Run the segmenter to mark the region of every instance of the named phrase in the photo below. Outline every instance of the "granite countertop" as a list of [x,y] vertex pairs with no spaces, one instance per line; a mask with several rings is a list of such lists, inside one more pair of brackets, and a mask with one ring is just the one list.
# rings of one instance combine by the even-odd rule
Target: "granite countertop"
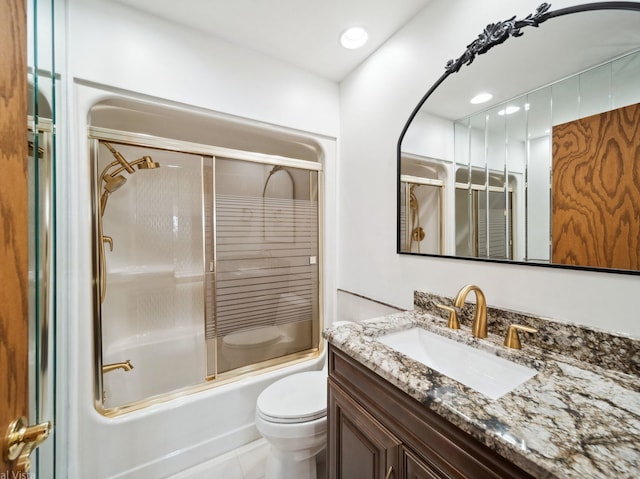
[[[489,338],[483,339],[473,338],[468,325],[463,322],[461,330],[446,329],[446,320],[425,308],[353,323],[340,321],[324,331],[324,336],[330,343],[480,441],[537,478],[585,478],[603,479],[640,477],[640,379],[636,369],[640,341],[619,337],[619,351],[595,356],[620,356],[621,368],[614,369],[593,360],[577,359],[572,352],[532,346],[528,335],[521,334],[522,350],[510,350],[502,345],[505,336],[491,333],[497,328],[496,312],[492,310],[489,325]],[[493,353],[537,370],[537,375],[497,400],[493,400],[397,352],[375,340],[379,335],[419,326],[436,333]],[[584,335],[572,333],[573,342],[584,343]],[[611,349],[608,339],[604,349]],[[586,336],[591,337],[595,333],[587,331]]]

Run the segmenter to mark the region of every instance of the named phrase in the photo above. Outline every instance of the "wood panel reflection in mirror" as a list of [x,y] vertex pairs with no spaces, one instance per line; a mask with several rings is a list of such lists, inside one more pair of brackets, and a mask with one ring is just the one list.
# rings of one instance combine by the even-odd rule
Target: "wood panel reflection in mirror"
[[559,125],[553,128],[552,207],[552,260],[555,263],[585,265],[605,268],[640,269],[640,173],[640,104],[636,104]]
[[[640,116],[630,106],[640,104],[640,2],[601,2],[554,10],[546,3],[520,21],[513,18],[490,25],[459,59],[449,61],[441,78],[428,90],[409,117],[398,141],[398,253],[405,253],[589,269],[637,274],[640,270],[640,190],[638,183],[640,164]],[[432,215],[440,215],[436,230],[417,223],[415,203],[409,189],[423,182],[438,181],[440,204],[429,208]],[[468,101],[480,91],[493,94],[492,101],[478,105]],[[434,248],[419,239],[434,237],[435,230],[440,243]],[[418,226],[424,234],[412,234]]]

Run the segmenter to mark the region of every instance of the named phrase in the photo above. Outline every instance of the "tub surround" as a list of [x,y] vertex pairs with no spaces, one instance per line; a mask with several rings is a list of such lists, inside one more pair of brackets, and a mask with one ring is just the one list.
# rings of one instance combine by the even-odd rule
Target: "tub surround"
[[[461,330],[446,329],[446,312],[436,307],[435,303],[452,304],[451,299],[417,291],[414,296],[416,309],[356,323],[337,322],[323,333],[332,346],[342,351],[433,411],[535,477],[554,478],[632,478],[640,466],[640,341],[586,328],[565,324],[510,311],[488,308],[489,337],[480,340],[471,336],[472,307],[468,304],[460,316]],[[497,400],[493,400],[375,341],[379,335],[419,326],[436,333],[488,351],[540,371],[533,378]],[[534,334],[521,334],[523,349],[509,350],[503,344],[508,324],[525,324],[540,330]]]

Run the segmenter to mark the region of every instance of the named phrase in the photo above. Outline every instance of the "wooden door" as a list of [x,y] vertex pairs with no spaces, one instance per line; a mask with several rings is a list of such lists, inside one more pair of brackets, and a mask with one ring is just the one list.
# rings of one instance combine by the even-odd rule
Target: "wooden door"
[[640,103],[553,127],[552,205],[552,263],[597,267],[638,270],[640,266]]
[[[20,416],[28,416],[28,305],[27,282],[28,260],[27,134],[26,121],[27,116],[26,21],[26,2],[19,0],[6,0],[0,3],[0,105],[0,382],[0,433],[3,439],[10,423]],[[3,456],[0,471],[1,478],[11,468]]]
[[401,442],[337,386],[329,381],[328,440],[328,479],[399,479],[399,454]]

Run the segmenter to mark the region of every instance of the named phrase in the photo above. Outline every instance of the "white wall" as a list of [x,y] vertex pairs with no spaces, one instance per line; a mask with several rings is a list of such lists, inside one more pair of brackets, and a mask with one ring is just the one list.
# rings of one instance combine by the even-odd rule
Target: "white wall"
[[[427,8],[341,83],[341,112],[339,188],[338,287],[402,307],[411,308],[413,290],[418,289],[452,296],[466,283],[478,283],[484,290],[490,304],[541,315],[562,321],[579,323],[640,337],[640,324],[637,320],[639,276],[526,266],[496,264],[439,258],[396,255],[396,145],[401,130],[410,113],[429,86],[439,78],[447,61],[460,56],[468,45],[489,23],[509,18],[514,14],[521,18],[534,11],[539,4],[538,0],[522,0],[518,2],[459,0],[434,0]],[[552,3],[555,9],[579,3],[565,0]]]
[[66,84],[68,114],[58,133],[69,143],[58,167],[58,280],[60,329],[58,348],[61,357],[58,377],[61,413],[57,419],[63,477],[160,477],[201,462],[257,438],[253,418],[256,395],[269,384],[284,374],[320,366],[322,358],[148,408],[113,419],[102,417],[93,407],[93,359],[90,168],[87,137],[88,114],[92,106],[105,99],[116,98],[157,103],[206,116],[261,127],[270,132],[281,132],[317,147],[324,169],[324,259],[327,270],[323,276],[325,323],[335,317],[336,299],[335,270],[336,180],[336,139],[339,129],[339,85],[263,56],[136,12],[111,1],[69,0]]
[[454,161],[454,144],[453,124],[451,121],[426,113],[421,112],[413,120],[405,135],[403,142],[403,153],[415,154],[419,156],[442,160],[450,162]]
[[337,297],[337,311],[342,321],[351,321],[358,322],[364,320],[401,312],[401,310],[390,305],[384,304],[344,291],[339,290]]
[[70,0],[69,76],[79,79],[200,107],[310,132],[336,137],[338,125],[338,86],[334,83],[290,66],[282,62],[180,26],[126,8],[113,1],[97,0]]

